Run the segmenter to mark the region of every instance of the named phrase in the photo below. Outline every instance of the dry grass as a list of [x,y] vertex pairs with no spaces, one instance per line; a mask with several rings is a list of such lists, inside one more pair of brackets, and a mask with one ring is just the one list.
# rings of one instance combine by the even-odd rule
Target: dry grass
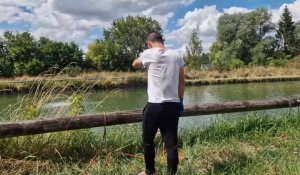
[[288,67],[298,69],[299,71],[300,67],[300,55],[298,56],[293,59],[288,63]]
[[136,77],[146,77],[146,73],[144,72],[98,72],[94,71],[96,72],[91,72],[85,73],[87,72],[82,73],[77,76],[73,77],[71,77],[65,74],[55,75],[51,74],[34,77],[26,76],[4,79],[0,79],[0,81],[10,82],[25,81],[39,81],[43,79],[52,80],[50,79],[61,80],[104,80],[102,79],[109,80],[126,79]]
[[[186,79],[215,79],[226,78],[246,78],[269,77],[292,76],[300,76],[300,55],[299,58],[292,60],[289,67],[284,68],[268,67],[253,67],[241,68],[230,71],[222,72],[215,70],[205,71],[207,70],[186,70]],[[146,72],[91,72],[87,73],[82,73],[75,77],[68,77],[67,75],[63,75],[52,77],[54,76],[49,76],[45,78],[45,76],[41,77],[31,77],[27,76],[17,77],[13,79],[0,79],[0,81],[8,83],[14,82],[33,81],[38,81],[42,79],[46,79],[61,80],[98,80],[115,81],[119,80],[120,81],[129,81],[133,79],[146,79],[147,77]]]
[[38,161],[24,160],[20,160],[11,158],[5,159],[0,159],[0,174],[7,175],[25,175],[33,173],[33,172],[37,174],[39,173],[41,174],[47,172],[49,173],[50,172],[54,170],[55,168],[51,162],[52,161],[42,161],[36,160]]
[[243,68],[237,69],[230,71],[224,72],[214,71],[216,70],[208,71],[196,71],[190,70],[192,71],[187,71],[186,76],[187,79],[219,79],[221,78],[226,79],[231,78],[229,79],[236,78],[252,78],[271,77],[292,76],[300,76],[300,69],[296,68],[285,68],[265,67],[251,67],[247,68]]

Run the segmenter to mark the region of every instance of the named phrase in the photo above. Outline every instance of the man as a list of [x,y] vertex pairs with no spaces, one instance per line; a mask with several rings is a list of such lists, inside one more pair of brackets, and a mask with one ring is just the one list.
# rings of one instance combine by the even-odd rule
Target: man
[[184,74],[184,62],[182,57],[176,52],[169,49],[165,48],[163,38],[161,34],[156,32],[153,32],[148,35],[147,40],[148,49],[143,52],[140,57],[133,62],[132,66],[137,69],[143,67],[148,67],[148,102],[143,113],[143,138],[144,156],[146,167],[144,172],[140,173],[140,175],[151,175],[155,174],[155,150],[154,139],[157,131],[159,128],[166,148],[167,154],[168,174],[176,174],[179,161],[178,156],[178,138],[177,134],[179,117],[183,110],[183,98],[185,85]]

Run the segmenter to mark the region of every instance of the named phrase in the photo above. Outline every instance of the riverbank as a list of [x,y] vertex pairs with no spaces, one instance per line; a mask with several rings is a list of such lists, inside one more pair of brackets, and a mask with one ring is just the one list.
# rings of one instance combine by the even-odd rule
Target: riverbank
[[[14,79],[4,79],[0,80],[0,92],[4,93],[27,92],[41,86],[47,86],[52,87],[54,83],[56,86],[65,88],[70,91],[80,88],[89,88],[91,87],[96,90],[101,89],[129,88],[134,87],[145,87],[147,83],[147,76],[145,72],[93,72],[91,73],[84,73],[74,77],[70,77],[66,75],[62,74],[54,76],[32,77],[18,77]],[[300,69],[296,68],[278,68],[270,67],[266,68],[262,67],[255,67],[251,68],[244,68],[226,72],[210,71],[186,71],[186,85],[205,85],[224,84],[241,83],[264,82],[294,81],[300,81]]]
[[[179,174],[282,174],[298,174],[300,165],[300,161],[299,157],[300,153],[300,114],[291,112],[282,116],[273,116],[259,115],[252,113],[243,118],[225,121],[220,121],[205,128],[182,129],[180,133],[179,146],[180,159]],[[24,137],[5,139],[0,139],[0,170],[2,174],[121,174],[136,174],[143,169],[143,163],[141,141],[141,129],[139,124],[108,127],[105,135],[101,134],[97,134],[91,130],[81,130]],[[166,164],[165,153],[162,148],[162,144],[159,135],[156,140],[157,145],[157,162],[158,174],[163,174]]]

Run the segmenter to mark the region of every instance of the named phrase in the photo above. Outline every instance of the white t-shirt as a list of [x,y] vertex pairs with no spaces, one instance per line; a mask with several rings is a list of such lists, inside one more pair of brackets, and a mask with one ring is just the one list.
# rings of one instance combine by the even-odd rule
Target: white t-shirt
[[179,76],[180,68],[184,66],[184,59],[180,56],[178,52],[168,49],[156,48],[152,48],[144,51],[140,56],[143,66],[148,68],[148,102],[153,103],[176,102],[181,102],[178,96]]

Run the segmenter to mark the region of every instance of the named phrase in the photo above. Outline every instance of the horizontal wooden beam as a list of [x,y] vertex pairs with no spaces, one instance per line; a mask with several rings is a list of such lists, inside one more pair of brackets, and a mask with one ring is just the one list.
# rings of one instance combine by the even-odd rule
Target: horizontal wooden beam
[[[142,119],[142,110],[137,111],[119,112],[115,112],[103,113],[91,115],[84,115],[72,117],[49,118],[36,120],[15,122],[7,123],[0,123],[0,138],[12,137],[30,135],[54,132],[71,130],[115,125],[132,123],[136,122],[140,122]],[[190,106],[186,107],[185,111],[182,117],[197,116],[212,114],[240,112],[281,108],[287,108],[300,106],[300,97],[290,97],[292,98],[287,98],[275,100],[255,101],[230,102],[214,104],[205,104]]]

